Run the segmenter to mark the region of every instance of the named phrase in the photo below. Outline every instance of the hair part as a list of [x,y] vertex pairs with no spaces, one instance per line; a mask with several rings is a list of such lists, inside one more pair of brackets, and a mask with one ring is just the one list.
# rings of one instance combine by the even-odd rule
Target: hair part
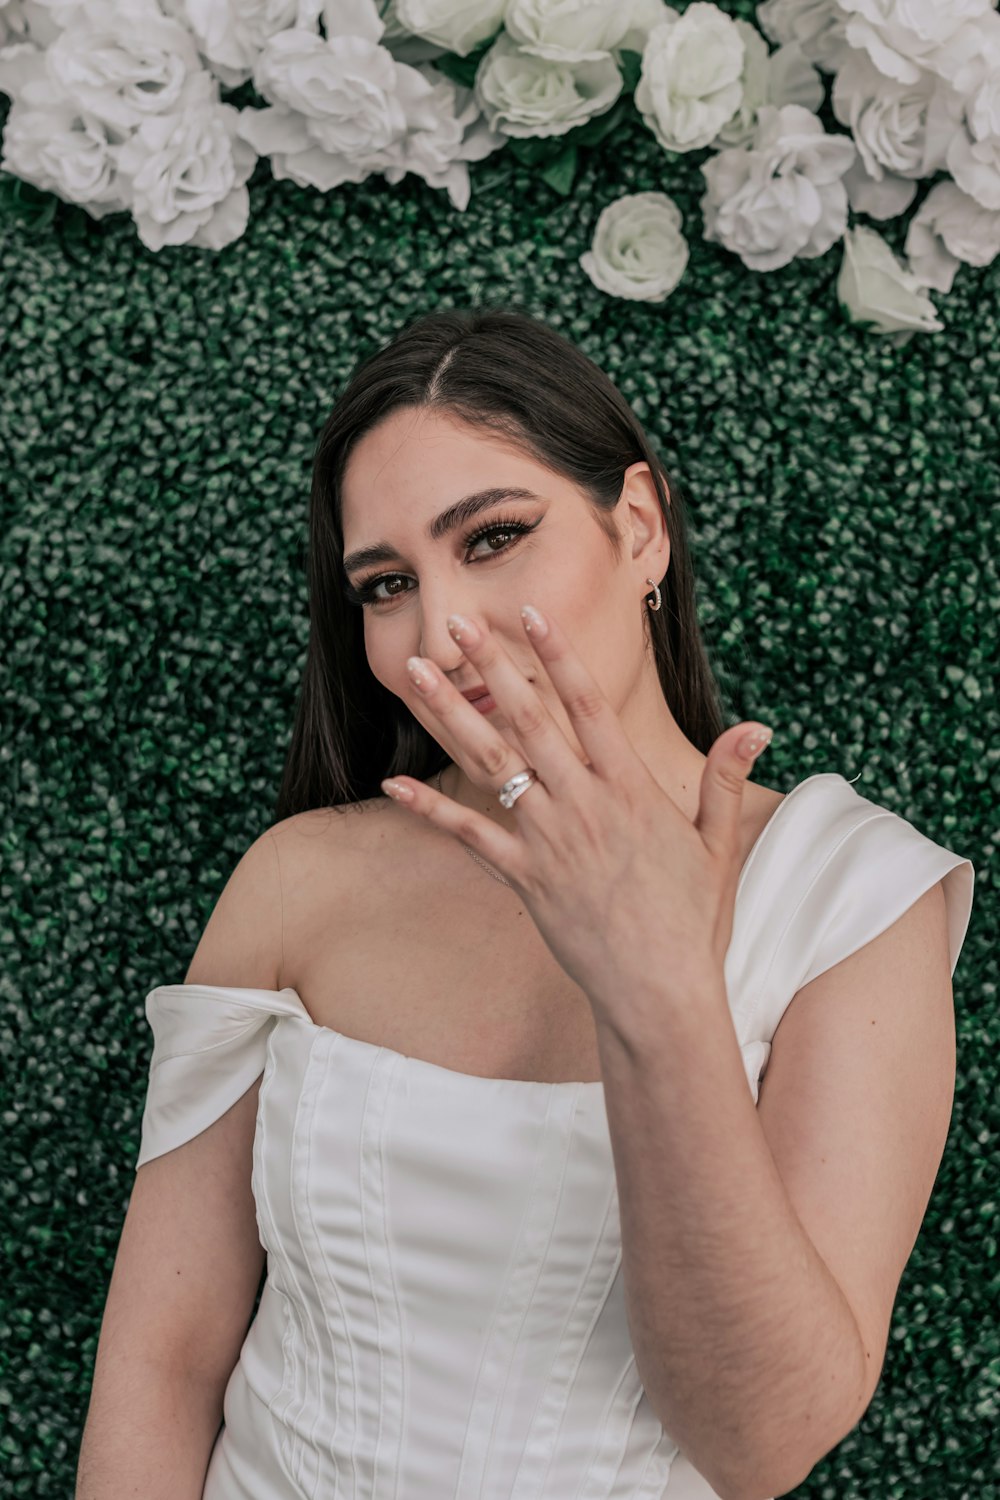
[[695,586],[682,485],[668,474],[631,407],[608,376],[577,347],[545,323],[513,308],[435,309],[411,321],[385,345],[358,364],[320,432],[313,461],[306,565],[310,627],[306,661],[275,810],[278,821],[302,811],[363,801],[381,794],[380,780],[400,774],[424,781],[448,763],[450,757],[401,700],[376,679],[367,662],[362,611],[344,598],[342,488],[349,456],[362,437],[400,408],[440,412],[496,436],[573,482],[586,496],[616,558],[620,558],[623,541],[615,516],[628,466],[644,460],[649,466],[672,546],[659,612],[647,610],[648,640],[666,702],[683,734],[705,755],[725,728],[718,685],[703,642],[695,606]]

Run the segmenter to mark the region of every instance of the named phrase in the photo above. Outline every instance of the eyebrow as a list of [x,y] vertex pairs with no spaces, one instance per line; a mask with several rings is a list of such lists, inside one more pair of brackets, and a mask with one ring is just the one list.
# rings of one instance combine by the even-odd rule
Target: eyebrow
[[[467,495],[443,511],[427,524],[426,533],[429,540],[434,541],[459,528],[482,512],[501,502],[514,501],[535,501],[543,498],[527,488],[506,486],[481,490]],[[345,572],[379,563],[402,560],[402,556],[390,542],[380,541],[351,552],[342,560]]]

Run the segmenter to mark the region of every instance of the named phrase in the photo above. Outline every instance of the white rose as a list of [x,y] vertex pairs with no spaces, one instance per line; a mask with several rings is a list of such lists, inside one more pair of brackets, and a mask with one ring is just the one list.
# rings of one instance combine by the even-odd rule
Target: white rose
[[[127,188],[117,170],[114,147],[122,140],[122,133],[80,107],[45,72],[44,52],[30,43],[9,43],[0,54],[0,88],[13,99],[4,128],[0,169],[66,201],[82,205],[95,220],[129,207]],[[13,79],[7,79],[7,70],[18,79],[16,96]]]
[[817,70],[806,60],[798,43],[786,44],[770,55],[766,42],[752,25],[737,18],[735,23],[744,41],[745,52],[742,78],[742,100],[734,116],[723,127],[710,144],[716,148],[747,145],[752,141],[760,108],[767,103],[780,107],[787,103],[795,103],[816,112],[825,98],[825,87]]
[[557,63],[526,53],[504,31],[482,59],[475,75],[475,95],[490,128],[511,137],[557,137],[610,109],[622,91],[623,78],[612,55],[581,63]]
[[824,254],[844,232],[847,220],[847,195],[841,179],[855,158],[856,147],[847,137],[826,134],[817,116],[799,105],[762,107],[752,147],[724,149],[700,167],[709,189],[701,200],[706,239],[720,242],[753,270],[772,270],[787,264],[796,257],[812,258]]
[[523,51],[554,61],[578,62],[598,60],[621,45],[630,25],[630,8],[616,0],[589,0],[589,4],[576,0],[509,0],[504,17],[505,29]]
[[957,48],[960,54],[965,50],[961,34],[967,23],[977,21],[991,11],[993,0],[908,0],[903,4],[890,0],[838,0],[841,10],[848,13],[846,35],[849,46],[866,50],[877,69],[887,77],[906,83],[917,83],[923,68],[938,72],[954,81],[950,53]]
[[991,210],[1000,209],[1000,135],[989,136],[981,140],[974,140],[964,126],[955,135],[949,145],[947,153],[947,166],[958,185],[982,206]]
[[666,0],[631,0],[631,4],[626,0],[623,8],[627,10],[629,27],[616,48],[617,53],[626,50],[642,53],[651,30],[665,20],[669,21],[676,13]]
[[968,102],[966,108],[966,116],[970,133],[977,141],[1000,136],[1000,57],[996,57],[996,70],[984,79]]
[[237,88],[251,77],[254,63],[269,38],[277,32],[289,29],[316,30],[317,20],[323,9],[324,0],[186,0],[185,12],[187,23],[212,71],[227,88]]
[[256,164],[256,153],[236,134],[240,111],[218,100],[218,84],[204,71],[194,77],[177,113],[148,116],[117,152],[118,169],[130,184],[130,205],[141,241],[152,250],[184,244],[218,251],[244,234],[249,215],[249,194],[245,185]]
[[191,75],[203,72],[200,56],[189,29],[177,21],[163,16],[154,0],[90,0],[45,49],[49,76],[85,111],[121,131],[129,131],[151,116],[177,111]]
[[396,184],[407,171],[419,175],[432,187],[446,190],[454,207],[462,212],[467,208],[471,193],[468,162],[482,159],[507,143],[505,137],[489,130],[471,89],[457,84],[425,64],[416,64],[431,88],[428,103],[435,115],[434,127],[409,130],[392,158],[383,167],[376,156],[373,161],[390,184]]
[[842,179],[847,192],[849,207],[857,213],[863,213],[877,220],[885,220],[897,217],[906,211],[917,193],[917,182],[880,168],[880,175],[877,179],[869,173],[863,158],[859,155]]
[[19,43],[38,39],[29,37],[29,26],[21,0],[0,0],[0,48],[13,43]]
[[[50,76],[46,60],[46,49],[29,39],[8,42],[0,49],[0,92],[6,93],[13,102],[21,98],[26,86],[45,83],[49,86],[44,93],[45,103],[53,102],[53,96],[50,91],[55,89],[55,98],[63,100],[70,106],[73,101],[66,98],[65,93]],[[38,108],[43,102],[39,98]]]
[[846,21],[836,0],[763,0],[756,8],[757,22],[771,43],[783,45],[797,43],[806,59],[827,72],[837,72],[847,50]]
[[688,265],[689,249],[681,230],[682,216],[675,202],[663,192],[648,191],[623,196],[603,209],[598,220],[590,249],[579,257],[579,263],[594,285],[613,296],[661,304],[675,288]]
[[980,267],[990,264],[1000,252],[1000,210],[985,210],[953,182],[943,181],[934,186],[910,222],[905,247],[910,267],[923,285],[945,293],[949,292],[958,267],[962,262]]
[[664,21],[650,31],[642,57],[641,75],[634,96],[634,103],[663,150],[681,152],[706,147],[741,104],[744,42],[737,24],[714,5],[697,0],[683,14]]
[[362,35],[333,35],[324,39],[312,32],[289,30],[271,36],[254,67],[254,85],[272,107],[242,110],[238,133],[262,155],[269,155],[274,176],[327,192],[345,182],[360,183],[375,169],[372,159],[378,155],[380,167],[402,158],[402,143],[411,124],[409,110],[415,112],[417,125],[433,129],[436,115],[423,107],[431,94],[431,86],[414,67],[397,62],[384,47]]
[[[495,151],[504,141],[485,127],[471,90],[458,87],[430,66],[402,64],[377,40],[383,29],[372,0],[354,0],[342,11],[325,11],[326,38],[299,30],[272,35],[254,66],[254,82],[270,108],[242,110],[238,131],[261,155],[269,155],[274,176],[327,192],[345,182],[359,183],[376,170],[394,184],[408,172],[418,173],[432,186],[446,188],[455,207],[465,209],[470,193],[467,163]],[[337,18],[345,25],[360,26],[366,34],[335,32]]]
[[861,226],[845,231],[843,260],[837,283],[837,296],[852,320],[872,323],[877,331],[888,333],[907,331],[941,331],[943,325],[917,277],[898,260],[885,240],[874,230]]
[[945,166],[948,146],[961,122],[964,100],[944,81],[929,71],[922,71],[914,82],[901,82],[885,76],[875,66],[867,52],[853,50],[840,69],[833,83],[832,106],[837,119],[850,128],[868,175],[879,182],[885,170],[902,177],[918,179],[930,177]]
[[29,40],[43,48],[47,48],[76,17],[87,0],[14,0],[2,6],[3,20],[12,26],[15,40]]
[[1000,74],[1000,14],[991,9],[987,14],[964,22],[948,41],[947,46],[938,50],[932,57],[932,71],[947,81],[964,98],[970,101],[981,85]]
[[412,64],[438,59],[443,53],[452,50],[414,34],[403,24],[398,15],[397,0],[378,0],[379,14],[384,30],[379,40],[397,60]]
[[404,27],[414,34],[464,57],[498,32],[503,23],[508,0],[396,0],[396,15]]

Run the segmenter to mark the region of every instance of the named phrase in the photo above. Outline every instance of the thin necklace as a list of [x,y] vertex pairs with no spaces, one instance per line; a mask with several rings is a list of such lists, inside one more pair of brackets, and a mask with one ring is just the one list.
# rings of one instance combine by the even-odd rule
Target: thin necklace
[[[462,842],[462,846],[471,857],[478,863],[495,879],[506,886],[510,887],[510,883],[469,847]],[[442,791],[441,780],[443,774],[443,768],[441,768],[437,774],[437,790]]]

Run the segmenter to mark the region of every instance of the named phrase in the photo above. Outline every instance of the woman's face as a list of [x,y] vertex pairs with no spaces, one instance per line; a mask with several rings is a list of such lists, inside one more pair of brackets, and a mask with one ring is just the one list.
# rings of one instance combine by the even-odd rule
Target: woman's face
[[[443,414],[410,408],[396,411],[358,442],[349,459],[342,494],[345,571],[349,585],[370,599],[363,607],[366,653],[373,674],[390,691],[400,697],[455,762],[462,758],[408,677],[405,662],[412,654],[429,658],[459,691],[482,684],[481,673],[450,635],[446,618],[456,612],[481,623],[533,684],[582,761],[586,758],[564,709],[523,628],[519,607],[528,602],[555,617],[612,705],[622,714],[644,674],[656,676],[652,655],[644,651],[643,598],[652,591],[644,579],[662,580],[669,557],[669,539],[646,463],[631,465],[615,517],[625,543],[617,561],[588,501],[569,480],[508,446],[503,440]],[[470,495],[519,489],[520,496],[497,495],[481,510],[440,520]],[[500,706],[487,713],[490,724],[523,751]],[[385,548],[381,560],[354,560],[351,555],[378,546]],[[497,529],[470,541],[487,526]]]

